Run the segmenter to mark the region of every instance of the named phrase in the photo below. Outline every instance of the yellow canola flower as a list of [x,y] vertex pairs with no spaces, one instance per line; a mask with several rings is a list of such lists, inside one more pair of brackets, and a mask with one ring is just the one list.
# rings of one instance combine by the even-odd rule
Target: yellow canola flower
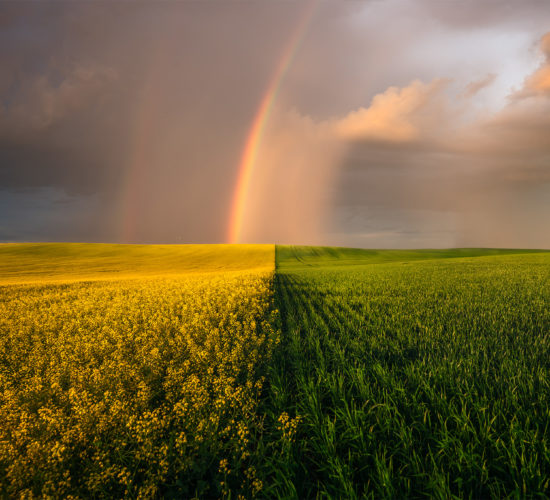
[[[202,490],[202,496],[222,496],[228,492],[227,477],[234,473],[232,463],[245,463],[253,428],[261,421],[255,411],[262,388],[263,369],[279,339],[273,316],[273,271],[265,268],[229,272],[111,281],[11,285],[0,287],[0,436],[0,458],[3,493],[10,497],[162,497],[165,485],[185,477],[192,487],[212,462],[212,473],[219,475],[218,490]],[[262,486],[253,469],[243,464],[249,486],[241,491],[246,497],[260,493]],[[218,457],[216,462],[200,456]]]

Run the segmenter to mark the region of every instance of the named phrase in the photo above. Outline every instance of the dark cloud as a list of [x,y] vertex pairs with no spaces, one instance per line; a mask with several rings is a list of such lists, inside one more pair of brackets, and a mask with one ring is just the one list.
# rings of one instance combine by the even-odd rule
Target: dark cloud
[[[293,53],[292,63],[278,88],[277,100],[261,140],[244,232],[247,240],[372,246],[451,246],[455,244],[550,245],[543,227],[549,209],[549,151],[548,37],[542,38],[550,23],[547,1],[504,2],[491,0],[459,2],[389,0],[382,2],[316,2],[314,14]],[[225,240],[241,155],[253,118],[298,23],[309,2],[107,2],[1,3],[0,15],[0,239],[40,239],[154,242],[213,242]]]
[[[57,2],[53,4],[3,4],[2,59],[0,74],[0,189],[51,188],[82,196],[101,195],[112,210],[111,219],[126,211],[133,222],[120,221],[122,235],[129,223],[134,227],[124,237],[132,241],[223,241],[239,155],[253,114],[302,5],[282,4],[259,6],[255,3],[203,4],[192,2],[135,3],[131,2],[99,3]],[[74,238],[69,227],[65,238]],[[94,239],[98,234],[91,232],[87,239]]]
[[491,27],[502,25],[527,25],[536,26],[540,19],[548,19],[548,4],[546,0],[463,0],[459,1],[419,0],[418,4],[423,6],[427,13],[433,18],[449,26],[462,29],[471,29]]

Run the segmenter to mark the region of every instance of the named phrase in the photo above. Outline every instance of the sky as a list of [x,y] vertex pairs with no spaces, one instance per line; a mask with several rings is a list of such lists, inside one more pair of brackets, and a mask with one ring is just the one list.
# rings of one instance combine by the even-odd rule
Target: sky
[[378,248],[513,247],[550,248],[550,9],[548,0],[340,0],[128,1],[98,2],[75,0],[68,2],[0,2],[0,241],[87,241],[129,243],[267,243],[314,244]]

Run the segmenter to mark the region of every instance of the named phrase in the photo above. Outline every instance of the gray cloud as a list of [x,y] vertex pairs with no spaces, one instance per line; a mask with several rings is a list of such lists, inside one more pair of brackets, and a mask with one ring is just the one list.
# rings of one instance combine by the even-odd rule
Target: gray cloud
[[[550,106],[547,92],[548,50],[544,36],[550,23],[546,1],[476,2],[467,7],[458,2],[388,0],[384,2],[320,2],[277,94],[277,100],[261,142],[244,230],[248,241],[354,244],[359,246],[550,245],[543,227],[548,207]],[[169,242],[224,242],[242,152],[254,115],[306,4],[302,2],[134,2],[57,3],[3,3],[0,9],[0,198],[0,239],[40,239]],[[30,203],[34,192],[39,203]]]
[[[111,237],[136,241],[223,241],[239,156],[252,116],[280,52],[294,25],[294,20],[302,5],[277,5],[261,7],[253,4],[141,3],[93,3],[59,2],[52,4],[3,4],[2,46],[5,50],[0,77],[0,190],[11,190],[12,216],[1,223],[18,225],[16,205],[22,210],[27,198],[12,195],[23,189],[59,189],[74,196],[100,196],[110,215],[98,211],[96,227],[118,220],[119,234]],[[74,239],[74,228],[67,226],[65,239]],[[88,239],[102,238],[103,232],[90,231]]]
[[[328,216],[322,229],[322,239],[338,244],[354,242],[360,246],[452,246],[457,245],[550,247],[550,234],[547,230],[547,218],[550,211],[550,141],[550,100],[538,76],[546,72],[546,62],[531,75],[526,75],[524,87],[512,93],[498,111],[480,113],[478,93],[496,80],[492,75],[474,81],[461,92],[453,91],[448,80],[435,80],[429,84],[415,81],[403,88],[392,87],[373,97],[369,105],[325,121],[309,122],[307,134],[292,128],[293,145],[280,146],[276,143],[265,145],[266,164],[272,150],[291,152],[293,147],[309,147],[308,138],[317,135],[324,146],[334,141],[330,151],[337,156],[336,162],[327,151],[318,159],[310,150],[307,157],[308,173],[303,180],[294,180],[292,189],[304,192],[299,212],[312,205],[310,194],[315,191],[315,199],[323,199],[323,179],[330,179],[330,184],[324,184],[324,204],[330,192],[333,210],[323,210]],[[541,41],[541,50],[545,53],[548,34]],[[320,180],[312,187],[310,183],[311,175]],[[289,131],[291,119],[280,126]],[[286,198],[284,188],[277,191]]]
[[536,26],[540,19],[546,19],[548,15],[548,3],[544,0],[529,0],[525,1],[509,0],[464,0],[459,2],[451,1],[443,2],[439,0],[419,0],[418,2],[431,17],[449,26],[464,29],[484,28],[488,26],[505,25]]
[[[116,78],[116,72],[109,68],[77,66],[68,69],[65,74],[43,74],[22,82],[0,109],[0,134],[7,139],[16,139],[34,133],[40,133],[72,114],[79,112],[84,108],[99,104],[97,101],[107,85]],[[55,76],[59,81],[54,83]]]

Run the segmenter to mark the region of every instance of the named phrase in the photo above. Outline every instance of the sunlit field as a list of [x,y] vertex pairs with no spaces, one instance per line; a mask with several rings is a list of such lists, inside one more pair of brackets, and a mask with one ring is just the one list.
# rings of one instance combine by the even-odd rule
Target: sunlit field
[[339,248],[260,245],[180,245],[7,244],[0,247],[0,497],[355,498],[461,498],[546,497],[550,489],[550,252],[470,249],[406,251],[371,251]]
[[123,278],[168,277],[187,276],[191,273],[205,273],[235,271],[258,269],[273,270],[274,245],[231,245],[227,244],[211,245],[132,245],[69,243],[16,243],[14,244],[0,244],[0,285],[16,283],[31,283],[83,281],[92,281]]
[[[101,245],[11,245],[2,247],[2,279],[32,281],[28,284],[3,285],[0,289],[0,496],[102,497],[219,496],[230,490],[254,493],[262,489],[249,453],[251,438],[262,424],[256,406],[265,381],[265,367],[279,338],[272,326],[274,246],[236,246],[128,247]],[[126,279],[113,280],[117,272]]]

